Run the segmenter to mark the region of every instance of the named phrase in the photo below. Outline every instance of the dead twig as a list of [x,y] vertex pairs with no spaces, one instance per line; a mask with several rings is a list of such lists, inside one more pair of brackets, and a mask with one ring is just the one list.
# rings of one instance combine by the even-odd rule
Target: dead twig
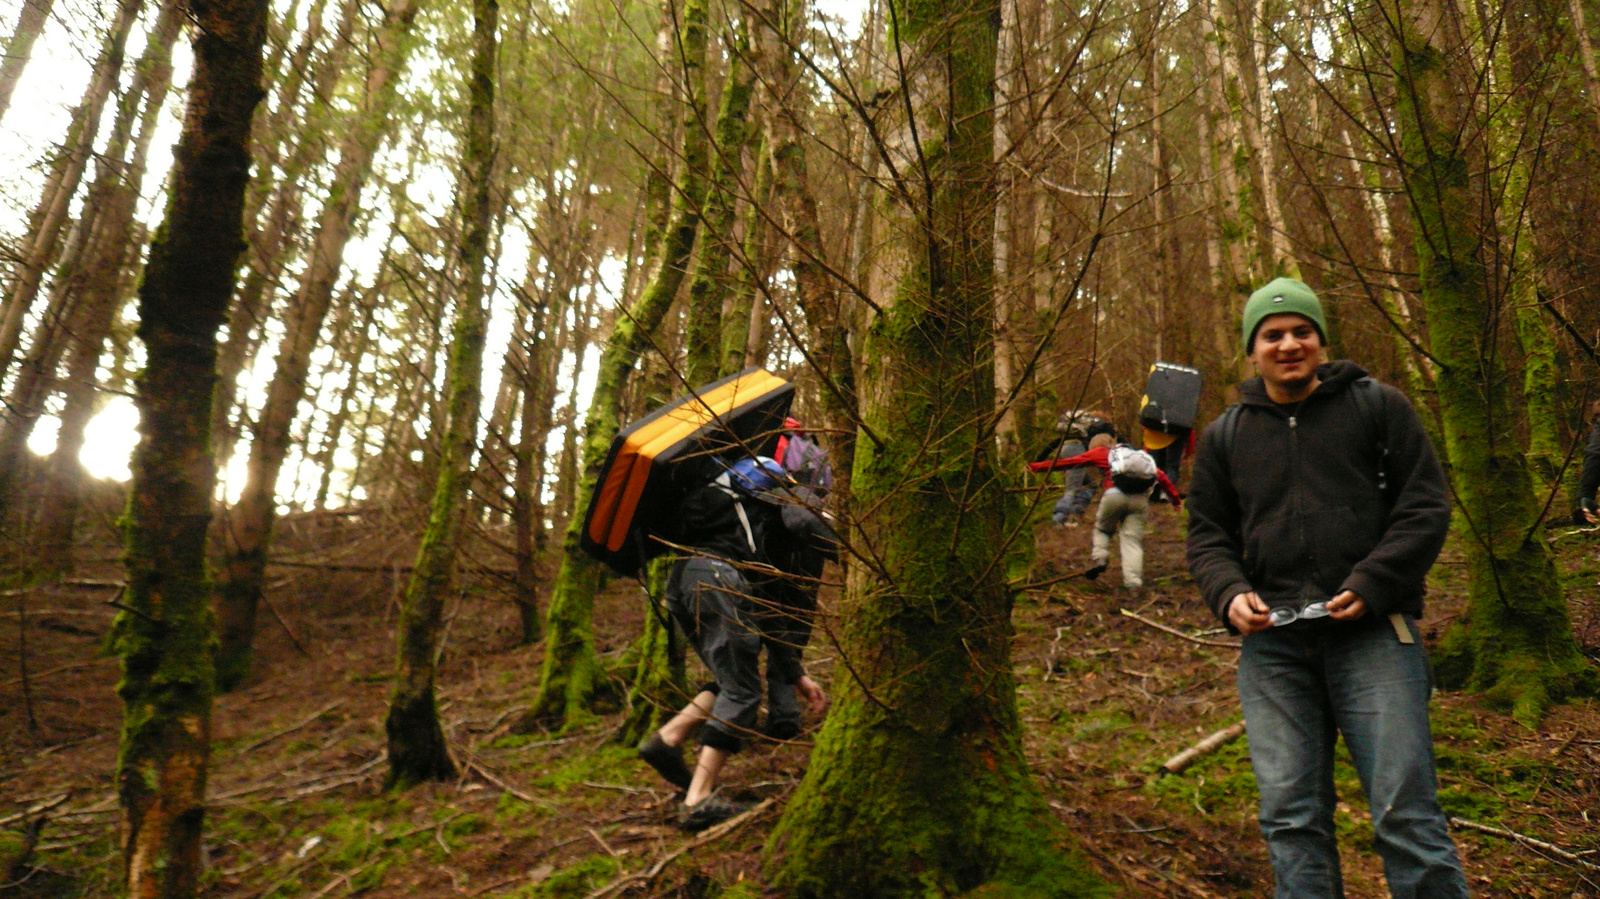
[[630,885],[641,882],[648,883],[656,878],[667,865],[685,853],[720,839],[759,815],[774,805],[775,800],[769,798],[743,813],[707,830],[698,837],[680,845],[675,849],[661,856],[646,870],[618,878],[607,885],[589,894],[585,899],[600,899],[618,892]]
[[466,761],[466,766],[470,771],[474,771],[490,783],[505,792],[522,801],[532,803],[537,801],[533,796],[508,784],[480,763],[476,759],[469,756]]
[[607,854],[613,858],[620,857],[618,852],[592,827],[585,827],[586,831],[594,840]]
[[0,828],[32,816],[42,816],[46,813],[55,809],[64,804],[71,796],[70,791],[48,801],[39,803],[18,813],[0,819]]
[[644,788],[633,787],[624,785],[610,784],[596,782],[582,781],[582,785],[596,789],[623,792],[631,794],[653,794],[655,791]]
[[1124,608],[1119,610],[1120,614],[1144,624],[1175,636],[1190,642],[1202,645],[1229,648],[1237,650],[1241,648],[1239,643],[1204,639],[1191,636],[1169,626],[1154,621]]
[[1049,647],[1047,654],[1045,668],[1042,680],[1048,682],[1054,674],[1059,644],[1066,628],[1058,625],[1055,629],[1055,635]]
[[[35,682],[45,677],[69,671],[96,665],[121,661],[115,657],[107,657],[78,662],[56,667],[42,672],[30,673],[26,678]],[[17,677],[0,683],[0,688],[9,687],[23,681],[23,677]]]
[[1506,829],[1478,823],[1452,816],[1448,821],[1454,827],[1468,829],[1491,835],[1500,836],[1549,853],[1572,864],[1591,870],[1600,871],[1600,866],[1588,861],[1577,854],[1561,848],[1553,844]]
[[240,755],[246,754],[290,733],[300,730],[317,720],[323,715],[345,703],[345,699],[337,699],[300,721],[272,733],[239,750]]
[[1179,775],[1197,760],[1231,742],[1245,733],[1245,725],[1242,721],[1223,729],[1215,732],[1189,748],[1173,756],[1161,765],[1159,770],[1166,774]]
[[267,596],[262,595],[261,599],[297,650],[304,656],[309,658],[310,654],[299,638],[276,607]]

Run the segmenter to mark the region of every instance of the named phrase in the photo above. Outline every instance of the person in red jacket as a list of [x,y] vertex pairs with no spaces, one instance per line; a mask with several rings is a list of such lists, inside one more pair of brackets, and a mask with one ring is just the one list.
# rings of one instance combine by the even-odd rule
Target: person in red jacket
[[1176,487],[1148,453],[1125,444],[1117,444],[1110,434],[1098,434],[1091,440],[1089,450],[1078,455],[1031,464],[1030,469],[1039,472],[1092,465],[1099,467],[1105,474],[1105,488],[1097,513],[1092,537],[1091,564],[1083,576],[1093,581],[1108,568],[1111,538],[1119,536],[1124,588],[1134,592],[1142,589],[1143,557],[1142,542],[1152,490],[1160,488],[1179,509],[1182,505]]

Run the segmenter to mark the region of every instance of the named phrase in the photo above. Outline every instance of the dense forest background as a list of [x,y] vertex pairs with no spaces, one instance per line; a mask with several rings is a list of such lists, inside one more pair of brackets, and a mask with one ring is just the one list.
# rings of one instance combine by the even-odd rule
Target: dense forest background
[[[265,896],[376,891],[574,895],[1093,895],[1097,878],[1134,895],[1258,895],[1269,876],[1250,818],[1254,785],[1237,742],[1184,775],[1158,776],[1166,756],[1231,723],[1231,641],[1207,621],[1181,563],[1182,516],[1156,513],[1151,595],[1134,601],[1077,579],[1085,538],[1047,523],[1057,485],[1025,473],[1066,409],[1098,409],[1132,434],[1146,374],[1157,359],[1203,372],[1202,423],[1218,415],[1247,371],[1237,327],[1245,296],[1277,274],[1305,279],[1324,298],[1332,352],[1407,390],[1450,474],[1458,513],[1426,627],[1443,694],[1437,728],[1449,807],[1484,895],[1600,895],[1594,824],[1600,605],[1593,529],[1568,529],[1588,409],[1600,396],[1600,3],[1431,0],[987,0],[808,6],[802,0],[518,1],[10,0],[0,70],[0,575],[4,578],[1,893]],[[579,550],[576,530],[615,432],[667,400],[752,365],[794,381],[796,414],[831,452],[845,554],[826,576],[811,662],[835,697],[825,725],[741,761],[756,813],[704,838],[675,837],[669,807],[628,754],[694,682],[694,662],[649,605],[661,576],[618,580]],[[1342,839],[1364,853],[1359,793],[1343,771]],[[1377,888],[1377,868],[1352,856],[1352,884]]]

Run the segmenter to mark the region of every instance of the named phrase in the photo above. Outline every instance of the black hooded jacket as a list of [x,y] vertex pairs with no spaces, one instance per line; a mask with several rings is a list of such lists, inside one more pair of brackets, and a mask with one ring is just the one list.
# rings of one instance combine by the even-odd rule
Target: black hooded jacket
[[[1319,367],[1320,387],[1298,404],[1280,406],[1269,400],[1260,377],[1241,383],[1242,406],[1231,442],[1231,459],[1224,459],[1223,417],[1207,428],[1199,441],[1188,499],[1187,563],[1204,597],[1217,617],[1227,623],[1226,604],[1236,595],[1255,590],[1269,606],[1294,605],[1329,599],[1348,588],[1364,599],[1370,614],[1421,613],[1425,578],[1443,544],[1451,517],[1444,475],[1415,411],[1401,390],[1384,384],[1367,399],[1373,410],[1364,412],[1350,386],[1367,373],[1353,362],[1337,361]],[[1379,489],[1380,445],[1387,445],[1387,495]],[[1373,432],[1381,415],[1384,433]]]

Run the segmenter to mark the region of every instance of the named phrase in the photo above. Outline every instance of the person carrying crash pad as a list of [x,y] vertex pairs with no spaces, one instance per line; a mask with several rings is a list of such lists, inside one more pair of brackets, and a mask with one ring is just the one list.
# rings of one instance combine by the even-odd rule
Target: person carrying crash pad
[[1176,487],[1158,467],[1148,453],[1126,444],[1118,444],[1110,434],[1094,435],[1087,451],[1079,455],[1031,464],[1030,469],[1039,472],[1092,465],[1100,468],[1105,474],[1104,491],[1096,516],[1092,538],[1091,565],[1083,574],[1089,580],[1096,580],[1109,566],[1111,538],[1119,537],[1124,589],[1138,591],[1143,589],[1143,552],[1142,543],[1151,491],[1159,487],[1179,509],[1182,505]]
[[[766,628],[771,629],[776,604],[765,595],[774,589],[757,571],[778,569],[772,553],[788,541],[817,539],[818,528],[805,518],[816,516],[805,509],[788,512],[779,498],[794,486],[780,465],[769,457],[742,458],[711,482],[689,492],[681,505],[680,542],[692,551],[673,565],[666,586],[666,606],[714,678],[671,720],[639,746],[639,757],[686,794],[678,816],[678,827],[694,833],[742,813],[749,806],[717,792],[718,777],[728,756],[742,750],[746,736],[754,732],[763,693],[759,660]],[[826,706],[826,694],[799,667],[798,653],[791,659],[780,659],[779,666],[793,675],[793,689],[815,715]],[[681,748],[696,727],[700,728],[702,746],[692,772],[682,759]]]

